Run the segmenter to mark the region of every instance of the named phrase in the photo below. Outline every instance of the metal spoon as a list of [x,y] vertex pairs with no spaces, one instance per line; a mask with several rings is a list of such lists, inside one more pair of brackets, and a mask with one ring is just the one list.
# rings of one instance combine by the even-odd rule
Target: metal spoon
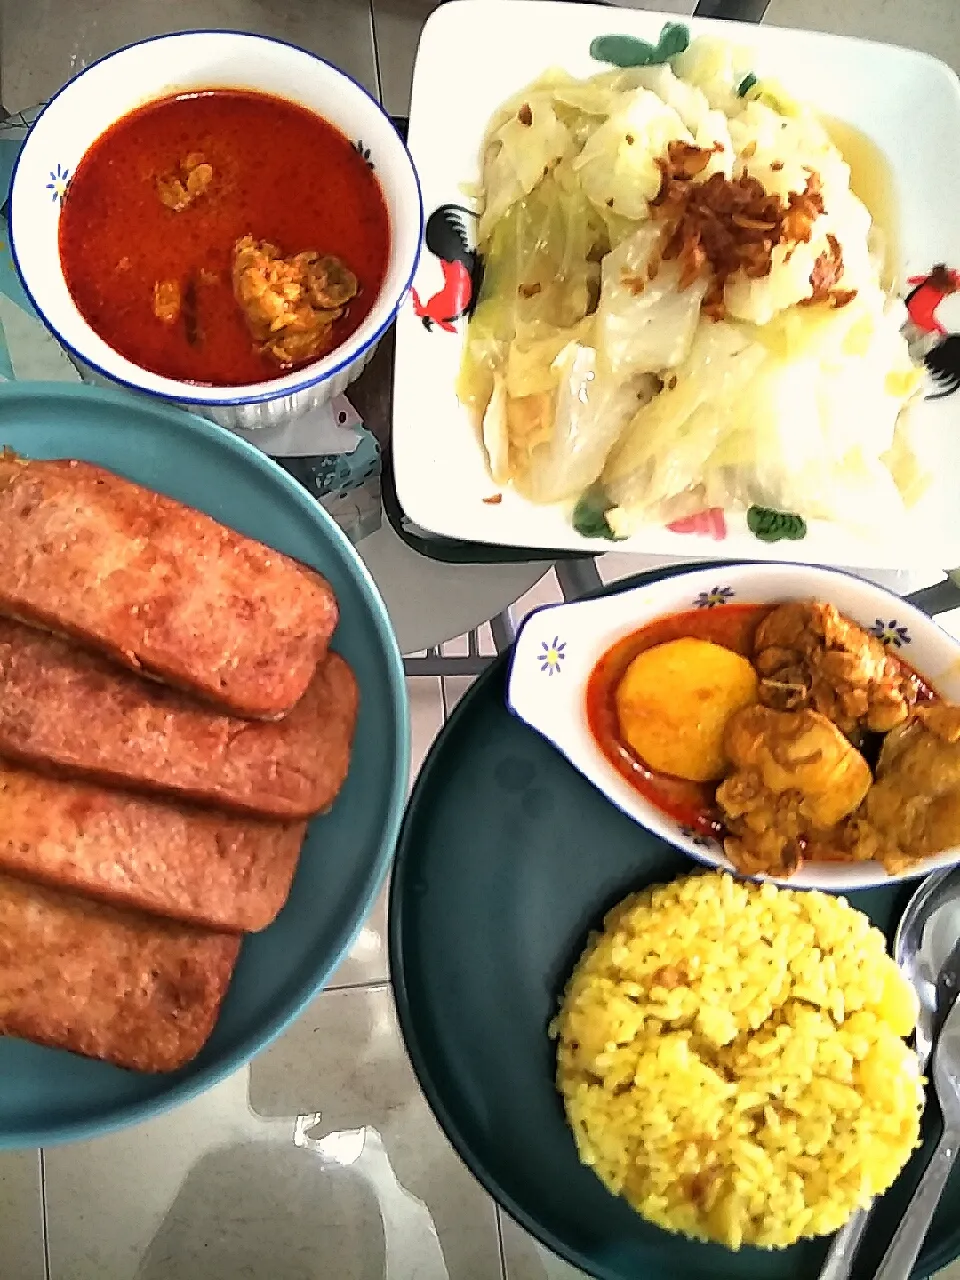
[[[957,994],[960,966],[960,868],[950,868],[927,876],[909,900],[896,931],[893,950],[895,961],[916,991],[919,1007],[914,1043],[921,1073],[926,1070],[935,1038]],[[818,1280],[848,1280],[859,1245],[869,1222],[874,1206],[857,1210],[835,1235]]]
[[875,1275],[875,1280],[908,1280],[920,1251],[949,1176],[960,1153],[960,1003],[955,1003],[937,1039],[933,1060],[933,1077],[943,1120],[943,1131],[937,1146]]

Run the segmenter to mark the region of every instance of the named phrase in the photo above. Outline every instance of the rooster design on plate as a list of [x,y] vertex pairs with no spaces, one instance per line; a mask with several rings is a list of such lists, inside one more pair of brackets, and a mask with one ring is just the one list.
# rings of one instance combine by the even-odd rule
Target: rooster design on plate
[[960,334],[950,333],[939,319],[937,313],[939,307],[946,297],[960,292],[960,272],[941,263],[934,266],[928,274],[910,277],[908,283],[913,286],[905,301],[908,317],[905,333],[917,357],[921,359],[937,389],[927,399],[942,399],[960,391]]

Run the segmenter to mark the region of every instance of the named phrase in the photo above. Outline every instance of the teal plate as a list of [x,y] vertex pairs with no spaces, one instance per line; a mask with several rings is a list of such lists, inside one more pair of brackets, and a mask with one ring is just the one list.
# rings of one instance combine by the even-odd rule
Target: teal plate
[[331,811],[311,822],[289,901],[272,927],[246,939],[216,1030],[196,1061],[171,1076],[139,1075],[71,1054],[0,1038],[0,1147],[35,1146],[88,1137],[152,1116],[216,1083],[259,1051],[290,1022],[324,983],[352,942],[377,893],[389,864],[402,811],[409,761],[409,724],[402,664],[384,606],[365,568],[328,514],[292,479],[253,447],[209,423],[151,401],[82,386],[40,383],[0,385],[0,443],[30,457],[74,457],[93,461],[205,511],[220,520],[316,567],[329,579],[339,599],[341,619],[332,645],[351,663],[360,687],[360,708],[349,778]]
[[[737,1253],[670,1235],[640,1219],[580,1164],[553,1085],[554,1057],[546,1031],[560,992],[587,938],[608,908],[631,891],[696,869],[684,856],[623,816],[542,738],[508,713],[504,704],[507,657],[484,672],[460,703],[432,749],[409,801],[393,873],[390,904],[390,967],[403,1036],[425,1095],[452,1143],[478,1179],[511,1215],[555,1252],[600,1280],[695,1280],[814,1280],[826,1253],[827,1242],[807,1242],[777,1253],[745,1248]],[[948,1186],[915,1275],[927,1277],[960,1253],[960,1177]],[[871,1277],[922,1167],[921,1152],[886,1198],[853,1274],[861,1280]],[[912,889],[903,884],[850,895],[889,935]],[[937,1116],[929,1114],[926,1154],[936,1134]],[[658,576],[650,574],[616,586],[621,590]]]

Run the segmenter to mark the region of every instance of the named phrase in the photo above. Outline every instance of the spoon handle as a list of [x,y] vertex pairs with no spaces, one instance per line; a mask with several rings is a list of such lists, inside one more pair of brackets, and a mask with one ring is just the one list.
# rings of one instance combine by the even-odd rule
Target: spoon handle
[[836,1233],[823,1266],[817,1280],[847,1280],[850,1275],[855,1257],[871,1215],[872,1207],[857,1209],[844,1225]]
[[949,1126],[944,1132],[875,1275],[874,1280],[908,1280],[921,1249],[933,1216],[941,1197],[948,1177],[960,1152],[960,1130]]

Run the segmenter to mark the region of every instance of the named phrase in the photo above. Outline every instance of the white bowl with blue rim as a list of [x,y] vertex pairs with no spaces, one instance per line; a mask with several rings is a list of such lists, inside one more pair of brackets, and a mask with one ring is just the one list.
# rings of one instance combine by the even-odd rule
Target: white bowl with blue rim
[[[423,216],[418,177],[405,145],[380,105],[352,77],[310,52],[280,41],[240,32],[196,31],[157,37],[126,47],[92,64],[54,96],[38,117],[20,153],[10,190],[10,246],[23,286],[42,319],[88,379],[110,385],[118,385],[175,403],[227,427],[257,428],[285,421],[344,391],[366,366],[406,296],[418,261],[423,231]],[[88,324],[72,301],[61,267],[57,240],[61,202],[71,175],[92,143],[118,120],[146,102],[171,94],[214,88],[245,88],[291,100],[326,118],[368,155],[383,193],[390,220],[390,252],[385,279],[374,307],[354,334],[327,356],[277,379],[230,388],[201,386],[147,372],[112,349]]]
[[[621,639],[663,616],[730,603],[756,604],[803,600],[827,601],[891,647],[947,700],[960,701],[960,645],[930,618],[890,591],[847,573],[802,565],[778,564],[735,564],[691,571],[609,595],[538,609],[525,620],[515,643],[507,688],[508,709],[547,739],[616,806],[634,820],[702,864],[734,870],[718,842],[679,824],[633,788],[601,751],[587,724],[585,690],[599,659]],[[960,847],[920,860],[900,877],[891,877],[878,863],[805,863],[784,885],[844,892],[917,877],[960,863]]]

